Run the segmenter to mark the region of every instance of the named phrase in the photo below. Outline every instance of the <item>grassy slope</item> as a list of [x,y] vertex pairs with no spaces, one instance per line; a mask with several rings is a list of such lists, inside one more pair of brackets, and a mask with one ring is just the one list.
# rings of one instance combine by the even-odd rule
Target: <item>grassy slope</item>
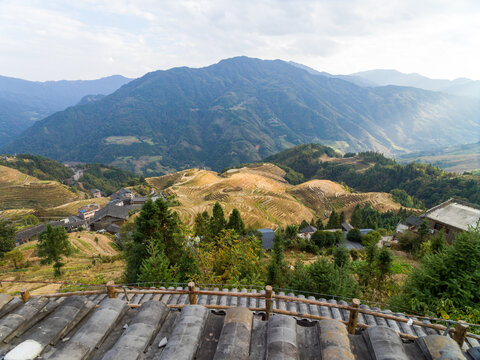
[[340,185],[327,180],[318,180],[295,186],[289,184],[283,179],[284,171],[272,164],[260,164],[237,169],[233,169],[221,175],[211,171],[192,169],[157,178],[148,178],[147,182],[153,187],[164,188],[170,179],[174,183],[163,191],[168,195],[175,195],[181,206],[173,207],[180,215],[184,222],[191,225],[196,214],[205,210],[210,211],[216,201],[221,202],[227,217],[233,208],[238,208],[246,224],[258,227],[273,227],[294,223],[299,223],[304,219],[309,220],[315,217],[325,217],[331,209],[344,210],[349,214],[357,203],[367,201],[371,203],[374,208],[384,211],[391,209],[399,209],[400,205],[392,201],[390,194],[378,193],[367,193],[351,194]]
[[55,181],[41,180],[30,176],[8,167],[0,166],[0,210],[26,208],[35,209],[52,207],[83,198],[83,193],[75,194],[66,186]]
[[[92,256],[98,256],[98,254],[105,256],[117,255],[118,251],[110,245],[112,240],[107,236],[90,232],[69,233],[72,244],[76,250],[74,254],[66,259],[66,264],[64,268],[64,274],[56,280],[53,276],[53,269],[52,265],[41,265],[35,250],[37,241],[29,242],[17,248],[24,254],[26,260],[31,261],[31,266],[23,269],[15,270],[11,262],[4,261],[0,263],[0,280],[14,280],[63,281],[89,283],[105,283],[110,280],[120,281],[125,264],[123,260],[118,260],[112,263],[103,263],[92,266]],[[56,292],[60,289],[61,285],[42,284],[8,283],[3,282],[0,292],[15,293],[24,288],[28,288],[33,294],[48,293]],[[99,239],[98,244],[94,241],[95,236]]]

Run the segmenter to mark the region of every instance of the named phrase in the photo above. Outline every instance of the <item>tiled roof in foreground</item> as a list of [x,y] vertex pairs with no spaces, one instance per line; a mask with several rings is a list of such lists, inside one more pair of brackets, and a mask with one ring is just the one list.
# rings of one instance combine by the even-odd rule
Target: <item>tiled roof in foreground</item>
[[[129,301],[141,305],[137,307],[130,307],[120,294],[117,299],[109,299],[106,294],[88,296],[68,296],[56,298],[32,297],[25,303],[20,299],[0,294],[0,355],[7,359],[33,359],[40,355],[42,359],[100,359],[111,360],[144,359],[176,360],[189,359],[361,359],[395,359],[480,359],[480,348],[475,339],[467,338],[462,350],[451,337],[440,335],[433,329],[421,328],[423,332],[413,327],[419,337],[413,341],[407,341],[400,338],[395,327],[405,325],[378,318],[358,318],[374,326],[364,330],[357,330],[355,335],[348,334],[345,325],[335,320],[309,320],[286,315],[274,314],[265,322],[264,314],[251,312],[246,306],[251,306],[250,301],[266,301],[261,299],[223,296],[199,295],[198,302],[202,304],[219,305],[225,301],[234,307],[225,311],[211,310],[202,305],[187,305],[180,310],[167,307],[172,304],[184,304],[188,302],[188,294],[136,294]],[[331,311],[330,316],[345,319],[342,310],[324,307]],[[320,314],[325,313],[321,306],[301,305],[313,308],[305,310]],[[407,332],[406,326],[399,331]]]

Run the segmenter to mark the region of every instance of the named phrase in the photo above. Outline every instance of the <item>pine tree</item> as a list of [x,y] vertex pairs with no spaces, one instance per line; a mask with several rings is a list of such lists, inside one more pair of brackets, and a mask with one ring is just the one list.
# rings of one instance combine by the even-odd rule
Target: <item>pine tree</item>
[[154,203],[150,198],[143,206],[139,216],[135,220],[135,226],[136,228],[131,241],[128,241],[125,245],[125,254],[127,262],[126,277],[129,282],[136,282],[140,273],[140,269],[144,260],[149,257],[147,246],[151,242],[159,251],[163,251],[171,264],[175,264],[181,256],[183,249],[180,241],[176,235],[179,229],[176,217],[170,211],[166,203],[161,199],[157,199]]
[[218,236],[222,230],[226,229],[226,221],[223,210],[218,201],[214,204],[212,216],[210,219],[210,230],[213,237]]
[[0,257],[2,257],[4,253],[8,252],[14,249],[15,245],[15,230],[13,226],[8,225],[5,221],[0,219]]
[[282,287],[286,284],[287,280],[287,273],[288,271],[287,264],[284,258],[284,253],[283,240],[281,236],[276,233],[273,242],[272,257],[270,262],[267,267],[268,283],[274,286]]
[[335,229],[340,227],[340,219],[339,214],[334,211],[333,209],[330,215],[329,220],[326,227],[328,229]]
[[227,228],[235,230],[237,234],[242,235],[245,233],[245,226],[240,213],[235,207],[231,212],[228,223]]
[[65,265],[62,261],[63,257],[71,254],[72,248],[65,229],[60,226],[53,227],[47,223],[46,230],[39,234],[39,241],[37,245],[37,252],[42,264],[49,264],[53,263],[54,273],[55,277],[61,275],[61,268]]
[[340,225],[346,221],[346,216],[344,211],[343,210],[340,214],[339,219],[339,223]]
[[359,205],[357,205],[354,209],[353,214],[352,212],[351,220],[350,222],[353,227],[358,228],[362,228],[363,222],[362,217],[362,213]]
[[300,230],[304,228],[309,226],[309,224],[306,220],[302,220],[302,221],[299,227]]
[[197,214],[194,221],[194,234],[202,239],[206,239],[210,237],[211,236],[210,229],[210,218],[207,212],[205,211],[202,213],[197,213]]
[[317,230],[323,230],[324,228],[323,221],[319,218],[318,220],[317,218],[316,225]]
[[170,263],[168,259],[165,255],[163,250],[159,249],[155,243],[148,243],[147,246],[147,251],[148,257],[142,260],[142,262],[139,273],[138,280],[140,282],[150,282],[155,283],[170,282],[174,282],[177,280],[175,276],[174,270],[170,269]]

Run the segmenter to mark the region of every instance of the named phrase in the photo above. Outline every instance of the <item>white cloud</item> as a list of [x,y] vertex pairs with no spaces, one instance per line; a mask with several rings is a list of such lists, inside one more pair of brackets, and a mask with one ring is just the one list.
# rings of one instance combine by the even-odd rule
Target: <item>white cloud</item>
[[35,80],[87,78],[95,78],[116,73],[133,77],[140,76],[149,71],[177,66],[204,66],[228,57],[240,55],[291,60],[333,73],[346,73],[375,68],[394,68],[406,72],[417,72],[433,77],[452,78],[462,76],[480,79],[480,48],[477,44],[480,33],[480,6],[477,1],[411,0],[338,0],[334,1],[234,0],[166,0],[162,1],[148,0],[137,1],[129,0],[23,0],[0,0],[0,69],[1,74]]

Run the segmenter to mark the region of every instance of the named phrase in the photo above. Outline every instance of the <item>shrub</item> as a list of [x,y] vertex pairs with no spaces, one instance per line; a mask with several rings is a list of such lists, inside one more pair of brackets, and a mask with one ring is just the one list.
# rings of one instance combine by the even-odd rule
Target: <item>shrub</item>
[[357,228],[352,228],[347,234],[347,240],[355,242],[361,242],[361,233],[359,229]]

